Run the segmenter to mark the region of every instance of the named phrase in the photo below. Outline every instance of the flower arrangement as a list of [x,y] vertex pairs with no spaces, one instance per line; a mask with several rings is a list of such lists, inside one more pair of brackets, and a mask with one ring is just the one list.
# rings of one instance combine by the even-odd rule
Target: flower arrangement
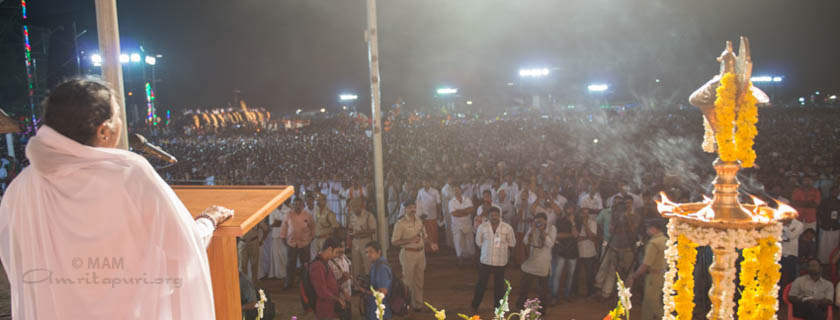
[[[756,124],[758,120],[757,106],[757,100],[751,93],[751,83],[748,83],[739,96],[735,75],[729,71],[721,77],[720,84],[716,90],[715,107],[714,111],[717,118],[715,140],[717,144],[719,157],[722,161],[731,162],[740,160],[743,167],[753,167],[756,157],[753,147],[754,139],[757,134]],[[704,139],[704,150],[708,152],[711,148]]]
[[[494,310],[494,320],[511,320],[515,315],[518,320],[541,320],[542,313],[538,311],[540,308],[540,303],[539,299],[533,299],[526,301],[525,308],[516,313],[512,313],[505,318],[505,314],[510,311],[509,308],[509,297],[512,289],[508,280],[505,281],[507,289],[503,297],[500,301],[500,306]],[[436,320],[445,320],[446,316],[444,308],[439,310],[427,302],[423,303],[434,312]],[[478,315],[468,316],[464,314],[457,314],[461,319],[468,320],[482,320]]]
[[[740,280],[744,288],[737,312],[740,319],[776,319],[775,312],[778,308],[777,296],[779,289],[777,284],[780,277],[778,261],[781,257],[780,243],[776,240],[781,237],[782,227],[780,223],[773,224],[757,229],[717,229],[709,227],[699,227],[672,219],[668,225],[669,242],[665,253],[668,270],[665,275],[665,283],[663,289],[664,319],[692,319],[694,287],[693,272],[698,246],[710,246],[714,248],[726,248],[729,253],[722,257],[726,269],[724,278],[721,282],[721,306],[718,311],[720,317],[730,314],[734,308],[735,278],[735,262],[738,256],[736,249],[743,249],[744,260],[741,265]],[[679,283],[684,279],[685,283]]]
[[779,288],[777,284],[780,277],[779,266],[775,261],[780,252],[778,243],[772,238],[758,239],[758,245],[753,247],[744,249],[743,254],[744,259],[741,265],[740,281],[743,288],[739,302],[738,319],[769,319],[774,318],[778,302],[776,296]]
[[630,289],[626,287],[623,281],[617,272],[617,281],[618,301],[616,307],[605,316],[602,320],[618,320],[622,319],[622,316],[627,316],[623,319],[628,320],[630,319],[629,311],[632,307],[631,300],[632,295]]

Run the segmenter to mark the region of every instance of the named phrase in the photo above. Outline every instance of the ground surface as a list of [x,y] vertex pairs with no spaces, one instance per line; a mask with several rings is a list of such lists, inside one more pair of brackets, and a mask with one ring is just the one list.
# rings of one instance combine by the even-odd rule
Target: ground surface
[[[473,265],[458,268],[454,253],[445,250],[441,253],[427,258],[425,300],[435,306],[446,310],[447,319],[460,319],[456,314],[461,313],[468,314],[474,288],[477,281],[477,272]],[[601,320],[615,305],[615,301],[611,301],[600,303],[587,298],[578,298],[573,302],[565,303],[549,308],[549,319]],[[310,314],[303,314],[296,290],[282,290],[282,281],[274,280],[259,281],[260,286],[267,289],[277,304],[278,317],[275,319],[284,320],[296,316],[301,320],[315,318]],[[492,283],[485,294],[479,313],[482,319],[492,319]],[[518,268],[508,267],[506,273],[506,277],[514,288],[512,294],[516,299],[518,284],[521,274]],[[432,313],[413,313],[403,319],[435,319]],[[395,253],[391,253],[389,261],[396,275],[402,274]],[[631,318],[640,319],[640,312],[641,300],[634,299],[633,303],[636,308],[632,310]],[[353,319],[361,319],[356,311]],[[358,307],[358,300],[354,300],[354,308]]]

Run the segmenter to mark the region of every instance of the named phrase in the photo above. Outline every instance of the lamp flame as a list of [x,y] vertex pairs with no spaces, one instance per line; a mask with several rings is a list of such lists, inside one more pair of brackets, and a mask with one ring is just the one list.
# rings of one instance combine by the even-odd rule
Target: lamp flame
[[759,198],[755,196],[751,195],[750,196],[751,198],[756,207],[762,206],[766,206],[768,204]]
[[678,206],[678,204],[673,202],[669,199],[668,198],[665,192],[660,192],[660,195],[661,201],[657,200],[658,201],[655,201],[657,205],[657,210],[661,213],[667,213],[674,212],[674,211]]
[[776,202],[778,207],[775,211],[774,218],[776,220],[782,220],[786,219],[795,218],[799,213],[792,207],[780,201],[776,200]]

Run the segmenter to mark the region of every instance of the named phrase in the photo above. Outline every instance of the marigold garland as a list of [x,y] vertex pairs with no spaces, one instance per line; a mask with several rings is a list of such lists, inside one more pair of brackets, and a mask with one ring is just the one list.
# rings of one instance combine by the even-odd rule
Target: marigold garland
[[748,168],[752,167],[756,158],[756,154],[753,148],[754,139],[757,134],[756,124],[758,120],[757,103],[757,99],[752,95],[751,90],[752,84],[748,82],[743,93],[738,100],[738,110],[736,124],[737,130],[735,134],[735,144],[737,147],[737,157],[741,162],[742,167]]
[[720,84],[716,90],[715,115],[717,119],[715,136],[719,156],[722,161],[732,162],[740,159],[742,167],[753,167],[756,157],[753,147],[754,139],[757,134],[756,124],[758,120],[757,105],[757,100],[751,93],[751,83],[747,83],[742,93],[739,97],[735,74],[726,72],[720,79]]
[[718,153],[721,160],[727,162],[732,162],[737,160],[736,148],[733,135],[736,115],[735,110],[736,104],[737,86],[735,82],[735,75],[732,73],[725,73],[720,80],[720,84],[716,90],[716,99],[714,103],[715,107],[714,111],[717,119],[716,127],[716,140],[718,148]]
[[744,288],[739,302],[738,319],[770,319],[775,317],[778,302],[774,293],[778,291],[778,284],[781,274],[779,270],[780,266],[776,262],[780,251],[778,242],[771,237],[758,239],[758,245],[743,250],[743,259],[741,267],[740,281]]
[[679,258],[676,265],[678,278],[674,283],[673,289],[676,293],[674,297],[674,304],[677,315],[677,319],[684,319],[688,320],[692,319],[694,305],[694,279],[693,274],[696,261],[697,250],[696,249],[698,245],[684,235],[680,234],[677,238],[677,250]]

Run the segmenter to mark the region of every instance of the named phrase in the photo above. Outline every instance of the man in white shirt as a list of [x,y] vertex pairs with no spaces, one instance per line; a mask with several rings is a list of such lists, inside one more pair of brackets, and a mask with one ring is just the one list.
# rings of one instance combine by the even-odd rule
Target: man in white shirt
[[577,239],[578,251],[578,270],[585,272],[585,276],[587,289],[587,295],[594,291],[595,273],[598,267],[598,259],[596,247],[596,243],[598,238],[598,227],[594,217],[588,209],[581,209],[580,214],[581,221],[579,227],[580,228]]
[[285,242],[281,236],[281,228],[282,222],[285,218],[286,214],[292,210],[285,203],[272,211],[269,216],[270,235],[272,243],[271,261],[272,263],[268,277],[271,279],[285,279],[287,266],[286,265],[288,250]]
[[587,208],[593,210],[599,211],[603,209],[603,203],[600,194],[597,190],[597,185],[594,183],[589,186],[587,191],[580,194],[578,201],[578,208]]
[[513,203],[513,199],[509,197],[506,189],[500,188],[497,192],[497,196],[496,205],[500,208],[502,215],[502,220],[507,223],[513,225],[513,221],[515,217],[515,212]]
[[449,210],[449,203],[454,195],[452,190],[454,185],[453,185],[451,175],[447,179],[447,183],[442,187],[441,192],[441,198],[442,213],[444,217],[444,223],[446,230],[445,234],[446,242],[447,246],[454,247],[453,231],[451,233],[452,223],[452,217]]
[[550,225],[556,225],[557,218],[563,214],[562,207],[557,207],[555,203],[551,199],[547,197],[546,193],[538,189],[537,195],[537,199],[533,204],[531,212],[534,214],[542,213],[546,214],[547,218],[547,223]]
[[480,203],[476,210],[476,213],[473,224],[476,230],[483,222],[487,220],[486,212],[492,207],[498,208],[501,213],[501,209],[497,204],[492,201],[492,194],[489,190],[485,190],[482,194]]
[[501,221],[501,213],[497,207],[491,207],[488,211],[489,220],[479,226],[476,236],[476,243],[481,249],[481,254],[479,268],[479,277],[472,303],[473,314],[477,314],[478,308],[481,302],[488,283],[489,278],[492,272],[494,284],[494,308],[499,308],[500,301],[506,290],[504,278],[504,274],[505,268],[508,263],[509,254],[509,250],[515,246],[516,242],[512,227],[508,224]]
[[337,175],[334,175],[332,180],[327,183],[328,191],[326,194],[326,198],[327,204],[330,210],[337,215],[337,219],[341,225],[346,225],[346,217],[343,213],[341,209],[341,195],[343,192],[343,188],[341,183]]
[[780,284],[783,287],[794,280],[798,274],[798,258],[799,237],[804,231],[804,225],[797,219],[786,220],[783,224],[782,241],[782,257],[780,263],[782,267],[781,273],[782,273]]
[[791,288],[789,292],[789,299],[793,306],[793,312],[795,317],[811,320],[818,320],[826,319],[826,309],[831,305],[834,298],[834,288],[831,282],[821,277],[821,265],[818,260],[813,259],[808,262],[808,274],[800,276],[791,284]]
[[514,197],[519,194],[519,189],[518,185],[514,182],[513,183],[513,179],[511,175],[506,175],[505,180],[505,181],[500,187],[500,189],[504,189],[506,190],[508,195],[512,197]]
[[[416,200],[417,216],[424,219],[424,224],[428,233],[428,237],[433,245],[438,246],[439,233],[438,228],[438,221],[442,221],[444,217],[440,214],[441,210],[441,197],[439,191],[431,187],[431,182],[429,178],[423,181],[424,187],[418,191]],[[432,253],[431,246],[426,246],[426,253]]]
[[490,191],[492,199],[495,199],[495,191],[493,187],[492,180],[490,179],[486,179],[484,183],[480,185],[479,189],[479,193],[483,195],[485,191]]
[[[554,244],[557,233],[555,226],[547,224],[547,218],[544,213],[540,213],[535,216],[534,224],[529,229],[524,238],[526,244],[530,249],[530,254],[528,258],[521,266],[522,274],[519,297],[514,308],[522,308],[525,302],[531,286],[532,282],[536,281],[540,301],[549,301],[549,282],[548,277],[550,270],[552,259],[552,248]],[[541,311],[544,318],[546,318],[547,303],[543,303]]]
[[451,232],[453,233],[453,240],[457,258],[458,256],[459,266],[463,265],[463,259],[474,255],[474,245],[472,245],[473,235],[473,231],[471,215],[475,209],[471,200],[463,195],[460,186],[454,185],[453,190],[454,196],[449,202],[448,206],[452,220]]

